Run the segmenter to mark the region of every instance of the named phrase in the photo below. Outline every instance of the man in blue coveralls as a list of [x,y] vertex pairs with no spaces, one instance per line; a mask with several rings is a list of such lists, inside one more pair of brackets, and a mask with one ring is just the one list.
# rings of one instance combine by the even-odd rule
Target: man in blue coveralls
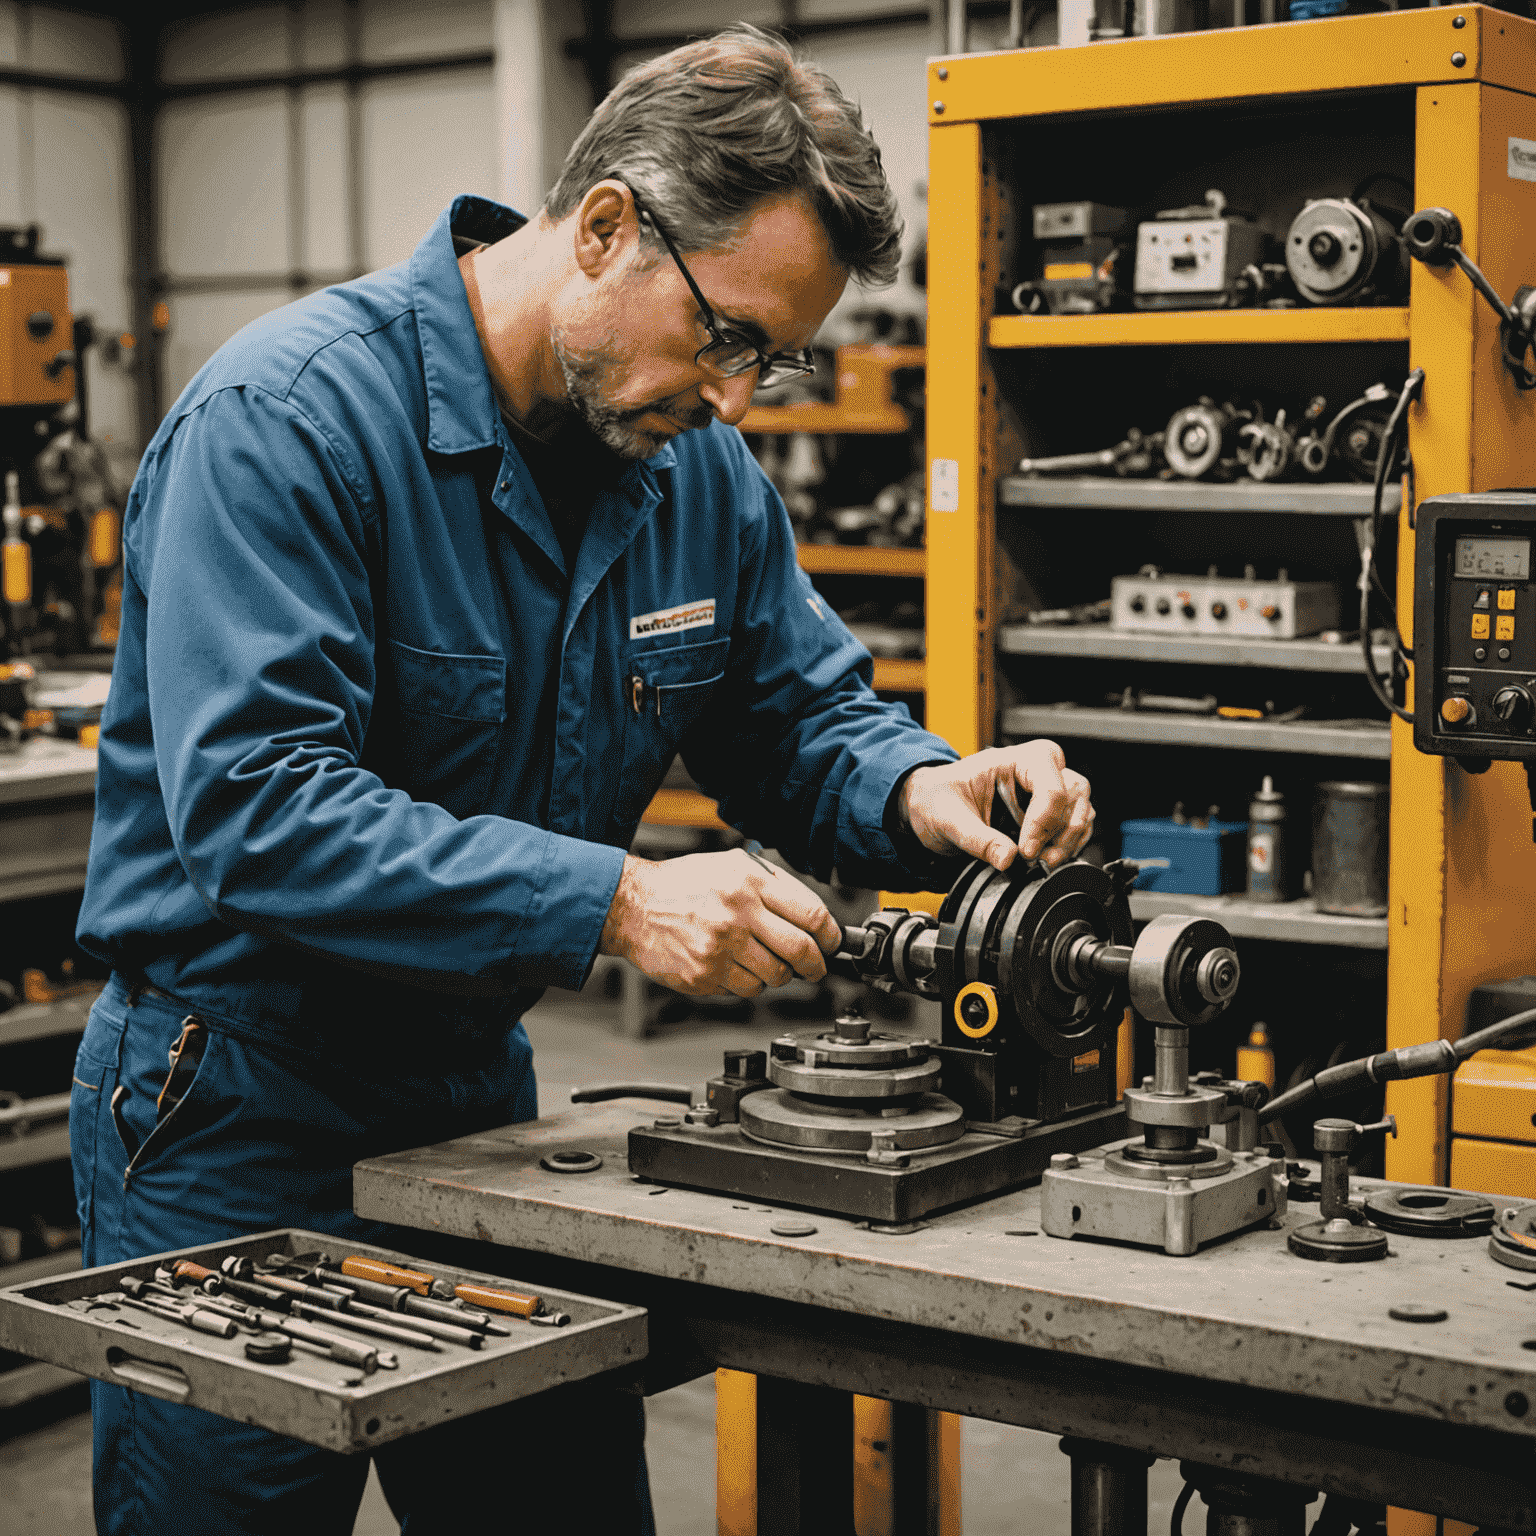
[[[686,993],[752,995],[795,976],[821,978],[838,926],[809,889],[735,851],[650,863],[623,851],[675,752],[731,821],[808,871],[905,889],[937,883],[955,856],[1070,858],[1092,827],[1087,785],[1046,742],[964,759],[869,691],[870,659],[800,573],[784,507],[735,430],[757,386],[809,367],[806,349],[848,280],[891,281],[901,229],[873,140],[834,83],[763,35],[739,28],[641,67],[598,108],[536,219],[470,196],[456,199],[407,263],[281,309],[234,337],[189,384],[147,450],[127,508],[121,642],[102,733],[97,815],[79,939],[114,969],[80,1046],[70,1125],[87,1266],[286,1225],[423,1249],[351,1214],[350,1169],[357,1160],[534,1116],[535,1082],[521,1016],[545,986],[580,987],[599,951]],[[538,1403],[491,1410],[380,1449],[373,1460],[404,1532],[651,1529],[638,1402],[589,1390],[550,1422]],[[97,1529],[143,1536],[351,1529],[368,1464],[118,1386],[94,1383]],[[1017,846],[986,824],[994,793],[1026,813]]]

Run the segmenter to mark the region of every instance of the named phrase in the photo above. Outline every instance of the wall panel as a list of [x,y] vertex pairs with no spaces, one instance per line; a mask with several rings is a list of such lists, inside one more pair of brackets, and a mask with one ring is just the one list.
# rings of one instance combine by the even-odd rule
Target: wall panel
[[486,50],[492,47],[493,21],[493,0],[367,0],[361,9],[361,57],[368,62]]
[[176,276],[287,271],[288,264],[286,110],[282,92],[262,90],[229,97],[201,97],[167,103],[160,113],[156,136],[162,266]]
[[455,71],[378,80],[365,84],[362,103],[363,143],[364,264],[371,269],[407,259],[433,220],[458,192],[471,192],[494,198],[498,189],[493,74],[489,68],[482,71]]
[[161,63],[162,79],[169,83],[226,79],[280,71],[289,67],[287,19],[282,6],[261,6],[174,21],[167,29]]

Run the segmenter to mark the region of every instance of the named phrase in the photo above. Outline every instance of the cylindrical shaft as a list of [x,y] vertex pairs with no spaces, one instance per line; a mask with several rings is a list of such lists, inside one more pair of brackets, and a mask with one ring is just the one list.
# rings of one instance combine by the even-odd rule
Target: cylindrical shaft
[[358,1316],[350,1310],[335,1311],[315,1306],[308,1302],[294,1301],[290,1310],[295,1316],[312,1320],[320,1320],[332,1325],[344,1327],[356,1332],[424,1349],[437,1350],[437,1342],[426,1333],[396,1324],[380,1322],[370,1318]]
[[[418,1331],[440,1341],[452,1343],[475,1349],[482,1347],[485,1334],[471,1327],[447,1323],[428,1317],[412,1317],[408,1331]],[[357,1315],[400,1324],[400,1315],[366,1303],[353,1301],[345,1306],[344,1313],[349,1316]]]
[[1349,1154],[1345,1152],[1323,1152],[1320,1157],[1320,1184],[1319,1207],[1323,1221],[1349,1215]]
[[1147,1470],[1152,1458],[1117,1447],[1069,1437],[1061,1441],[1061,1449],[1071,1457],[1072,1473],[1071,1536],[1147,1536]]
[[1159,1026],[1155,1032],[1154,1092],[1164,1095],[1181,1096],[1188,1092],[1188,1030],[1181,1028]]

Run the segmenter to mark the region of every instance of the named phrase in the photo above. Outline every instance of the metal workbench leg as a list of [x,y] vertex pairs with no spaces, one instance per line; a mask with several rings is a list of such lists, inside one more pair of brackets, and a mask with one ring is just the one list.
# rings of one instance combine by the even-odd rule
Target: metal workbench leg
[[1089,1440],[1068,1437],[1061,1440],[1060,1449],[1072,1459],[1071,1536],[1147,1536],[1147,1471],[1156,1457]]
[[851,1536],[853,1529],[853,1401],[850,1393],[759,1376],[757,1382],[757,1536]]
[[892,1536],[939,1536],[939,1512],[932,1473],[937,1460],[935,1443],[936,1416],[924,1408],[893,1401],[891,1408],[890,1446],[892,1509]]

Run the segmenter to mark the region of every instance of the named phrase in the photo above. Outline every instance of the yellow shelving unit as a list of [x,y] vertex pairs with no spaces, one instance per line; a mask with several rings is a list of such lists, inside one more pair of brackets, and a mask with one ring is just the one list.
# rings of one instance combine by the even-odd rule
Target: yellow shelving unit
[[1283,310],[1238,309],[1197,312],[1160,312],[1049,316],[998,316],[988,321],[987,344],[994,348],[1026,348],[1116,346],[1287,344],[1396,341],[1409,340],[1409,309],[1383,306],[1379,308]]
[[[997,506],[1007,424],[998,396],[1044,369],[1079,365],[1065,349],[1137,349],[1103,361],[1106,382],[1151,348],[1317,346],[1330,358],[1362,345],[1390,347],[1396,376],[1423,365],[1430,381],[1409,422],[1418,496],[1536,484],[1536,397],[1518,394],[1498,359],[1497,319],[1459,272],[1414,265],[1404,307],[1137,313],[1054,317],[994,316],[995,295],[1025,273],[1008,270],[1037,182],[1078,135],[1108,123],[1120,144],[1195,112],[1249,112],[1246,123],[1305,109],[1392,113],[1411,168],[1412,207],[1449,206],[1461,217],[1465,248],[1503,295],[1536,278],[1536,184],[1509,175],[1510,140],[1536,140],[1536,23],[1473,4],[1392,13],[930,61],[928,72],[930,199],[928,413],[929,490],[946,494],[928,521],[928,724],[966,753],[996,740]],[[1517,764],[1498,764],[1480,778],[1413,750],[1410,727],[1391,724],[1391,873],[1386,980],[1387,1045],[1460,1035],[1469,989],[1486,979],[1536,972],[1536,937],[1527,916],[1536,898],[1536,861],[1525,782]],[[1476,1184],[1492,1189],[1490,1166],[1528,1195],[1532,1153],[1499,1157],[1494,1141],[1471,1134],[1455,1153],[1446,1078],[1389,1084],[1386,1108],[1398,1117],[1399,1137],[1386,1145],[1389,1177],[1435,1183],[1476,1167]],[[1412,616],[1412,517],[1398,520],[1398,609],[1406,632]],[[1218,129],[1204,139],[1213,160],[1231,148]],[[1092,512],[1074,511],[1086,537],[1094,538]],[[1526,1080],[1536,1079],[1536,1053],[1523,1054]]]

